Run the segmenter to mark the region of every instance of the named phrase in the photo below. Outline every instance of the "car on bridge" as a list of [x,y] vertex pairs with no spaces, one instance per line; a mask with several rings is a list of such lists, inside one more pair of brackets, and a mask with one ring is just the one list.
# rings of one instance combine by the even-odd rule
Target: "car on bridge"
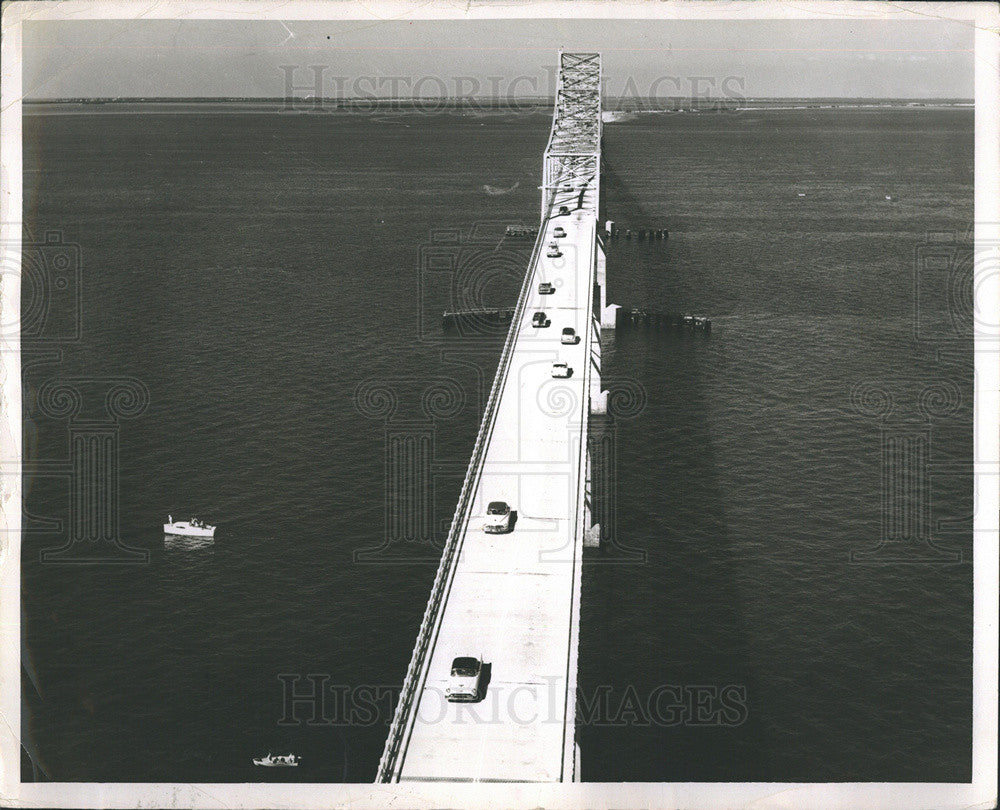
[[481,696],[481,686],[483,667],[481,659],[467,656],[460,656],[453,660],[450,672],[450,681],[445,690],[446,699],[451,702],[477,702]]
[[560,226],[554,227],[553,236],[555,238],[562,238],[566,236],[566,232],[564,228]]
[[512,512],[510,507],[506,502],[500,501],[489,502],[487,509],[486,519],[483,525],[483,530],[487,533],[495,534],[500,533],[508,533],[512,527]]
[[575,345],[579,342],[579,338],[572,327],[567,327],[562,330],[561,337],[561,343],[567,345]]
[[562,256],[562,252],[561,252],[557,243],[553,241],[549,244],[546,256],[549,258],[558,258]]
[[546,316],[545,311],[538,311],[534,313],[532,320],[532,326],[540,328],[544,328],[549,326],[551,322]]
[[538,289],[539,294],[544,295],[552,294],[556,291],[552,283],[546,282],[541,282]]
[[568,378],[572,376],[573,370],[567,363],[561,362],[553,363],[552,370],[552,378]]

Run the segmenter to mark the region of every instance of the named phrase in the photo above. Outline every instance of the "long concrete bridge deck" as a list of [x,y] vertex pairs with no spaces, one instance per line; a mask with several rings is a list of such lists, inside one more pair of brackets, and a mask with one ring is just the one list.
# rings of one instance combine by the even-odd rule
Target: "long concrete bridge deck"
[[[586,510],[587,439],[596,334],[593,314],[596,255],[598,179],[560,158],[546,165],[542,222],[497,375],[473,459],[446,551],[380,766],[379,781],[572,781],[580,778],[574,728],[581,569]],[[453,658],[473,656],[483,660],[485,693],[477,703],[451,703],[444,697]],[[482,530],[488,501],[507,501],[514,513],[514,528],[507,534],[487,534]],[[574,371],[568,379],[552,377],[554,362],[565,362]],[[566,63],[582,56],[563,54],[560,90],[572,74]],[[579,338],[572,346],[560,342],[563,328],[572,326]],[[559,129],[561,109],[558,99],[547,162]],[[585,68],[599,77],[599,58],[585,54]],[[600,132],[599,97],[597,119],[588,147],[593,153]],[[550,325],[538,328],[531,323],[535,312],[545,312]],[[540,283],[551,282],[555,293],[540,294]],[[560,257],[548,256],[551,243],[559,245]]]

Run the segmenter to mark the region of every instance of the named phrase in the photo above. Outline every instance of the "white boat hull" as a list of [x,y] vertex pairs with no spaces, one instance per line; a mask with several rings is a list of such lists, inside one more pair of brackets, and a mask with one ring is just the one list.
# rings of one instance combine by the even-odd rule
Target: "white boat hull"
[[193,526],[186,522],[176,522],[163,525],[164,533],[169,535],[205,538],[213,538],[216,527],[212,526],[197,527]]

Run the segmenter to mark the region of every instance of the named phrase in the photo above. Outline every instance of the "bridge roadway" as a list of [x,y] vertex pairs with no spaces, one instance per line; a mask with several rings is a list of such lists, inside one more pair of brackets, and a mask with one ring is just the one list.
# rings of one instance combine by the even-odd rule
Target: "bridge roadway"
[[[582,495],[585,464],[596,217],[596,190],[567,192],[563,187],[546,194],[552,203],[540,229],[541,247],[530,270],[530,286],[475,489],[473,505],[461,533],[460,555],[437,622],[415,709],[411,711],[393,771],[393,780],[553,782],[579,779],[575,735],[576,667],[582,551]],[[480,703],[447,703],[444,692],[456,656],[481,657],[488,683]],[[481,529],[488,501],[505,500],[517,515],[512,532],[488,535]],[[565,361],[574,371],[569,379],[552,378],[552,363]],[[573,327],[580,339],[576,345],[561,345],[562,328]],[[532,326],[532,315],[543,310],[551,323],[546,329]],[[557,259],[546,256],[548,243],[557,242],[563,255]],[[555,286],[555,294],[540,295],[538,285],[546,280]],[[552,235],[556,226],[565,228],[565,238]],[[561,205],[569,208],[569,214],[558,214]]]

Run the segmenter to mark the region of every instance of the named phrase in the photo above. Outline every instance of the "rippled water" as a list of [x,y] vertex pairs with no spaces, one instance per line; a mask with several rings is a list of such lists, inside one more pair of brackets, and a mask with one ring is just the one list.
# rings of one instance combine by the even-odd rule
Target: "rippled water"
[[[26,344],[26,442],[39,460],[68,458],[67,421],[40,412],[33,395],[49,379],[131,377],[150,391],[146,412],[120,422],[120,537],[151,554],[148,565],[40,565],[39,551],[64,542],[59,532],[28,533],[23,544],[26,778],[115,781],[367,781],[374,778],[392,699],[406,666],[502,339],[442,335],[439,320],[456,287],[486,305],[513,302],[529,244],[495,250],[504,223],[535,221],[548,115],[383,117],[194,112],[187,114],[50,115],[25,117],[25,221],[35,238],[53,229],[81,247],[81,337],[55,357]],[[585,780],[961,780],[969,777],[971,725],[971,341],[937,275],[915,277],[916,252],[930,231],[962,235],[972,218],[972,112],[952,110],[825,110],[642,117],[605,127],[604,197],[608,216],[625,225],[669,228],[667,243],[612,242],[608,258],[610,299],[628,307],[704,312],[714,320],[710,337],[624,330],[604,347],[605,378],[642,394],[615,429],[617,467],[615,543],[584,569],[580,694],[606,702],[579,731]],[[881,437],[914,427],[931,430],[931,523],[936,543],[965,555],[959,564],[851,563],[851,552],[874,549],[881,537]],[[386,447],[396,436],[419,437],[427,449],[428,515],[411,541],[386,536]],[[741,690],[737,724],[648,717],[650,695],[711,693],[728,684]],[[308,705],[287,722],[282,676],[308,692],[308,675],[355,695],[352,721],[306,724]],[[159,526],[167,513],[219,523],[218,538],[206,549],[166,546]],[[27,478],[29,512],[67,521],[67,479],[57,474]],[[886,422],[860,411],[850,393],[860,382],[891,393],[897,406]],[[931,418],[920,411],[921,392],[943,381],[956,406]],[[262,771],[249,761],[268,750],[301,754],[302,768]]]

